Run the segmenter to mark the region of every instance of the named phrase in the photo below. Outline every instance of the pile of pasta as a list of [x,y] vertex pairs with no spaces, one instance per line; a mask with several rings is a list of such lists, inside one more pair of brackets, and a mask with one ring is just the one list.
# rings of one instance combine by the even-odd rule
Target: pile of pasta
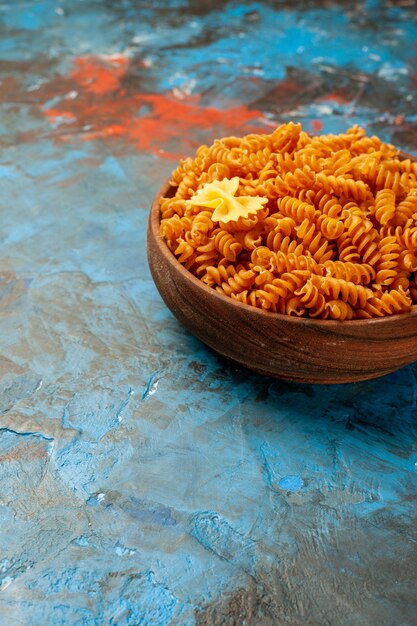
[[[210,146],[202,145],[194,157],[182,160],[172,174],[171,182],[176,194],[161,199],[160,233],[173,253],[186,268],[207,285],[237,301],[272,312],[294,316],[337,320],[364,319],[408,312],[417,302],[417,163],[409,159],[400,159],[394,146],[385,143],[356,126],[339,135],[310,136],[299,124],[287,123],[270,134],[252,134],[242,137],[228,137],[217,140]],[[262,207],[250,215],[226,222],[213,219],[214,209],[196,204],[195,199],[208,184],[217,181],[230,181],[236,177],[237,196],[264,198]]]

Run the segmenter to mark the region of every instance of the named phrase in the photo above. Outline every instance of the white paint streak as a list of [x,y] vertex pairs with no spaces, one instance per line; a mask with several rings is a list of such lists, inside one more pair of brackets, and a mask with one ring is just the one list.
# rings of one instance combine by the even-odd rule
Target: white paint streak
[[155,394],[158,388],[159,382],[159,380],[156,380],[152,385],[148,393],[148,395],[152,395]]

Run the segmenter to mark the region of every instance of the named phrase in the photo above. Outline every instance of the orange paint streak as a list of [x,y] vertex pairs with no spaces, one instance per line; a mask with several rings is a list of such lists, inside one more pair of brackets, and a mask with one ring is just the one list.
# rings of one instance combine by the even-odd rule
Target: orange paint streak
[[337,102],[337,103],[342,105],[345,104],[351,100],[345,98],[339,94],[334,92],[333,93],[325,94],[327,95],[323,96],[322,101],[328,101],[328,100]]
[[55,109],[48,109],[44,111],[45,116],[52,122],[56,122],[59,118],[63,118],[67,120],[75,120],[76,118],[74,114],[72,112],[68,111],[62,111]]
[[[83,141],[90,141],[100,139],[121,138],[128,142],[133,144],[140,150],[153,152],[166,158],[179,157],[177,153],[173,154],[169,147],[170,143],[182,143],[185,137],[188,141],[192,141],[195,134],[203,129],[218,130],[218,135],[235,132],[241,132],[248,122],[260,117],[259,111],[250,111],[244,107],[236,107],[223,111],[212,108],[205,108],[161,94],[139,94],[130,99],[127,113],[125,110],[126,102],[109,106],[103,104],[95,110],[90,108],[87,123],[92,123],[93,128],[80,136]],[[105,123],[109,118],[118,119],[117,123]],[[145,105],[146,113],[141,115],[140,111]]]
[[82,135],[82,139],[85,141],[93,140],[98,138],[113,137],[122,137],[125,133],[125,127],[120,124],[112,124],[97,131],[86,132]]
[[101,95],[114,91],[120,87],[120,81],[125,74],[128,67],[128,59],[120,55],[100,59],[96,57],[86,56],[76,58],[74,62],[74,68],[71,73],[71,77],[79,86],[84,88],[86,92]]
[[311,121],[311,123],[312,129],[317,132],[319,132],[323,129],[323,125],[321,121],[317,119],[315,119]]
[[[97,58],[89,56],[75,59],[73,70],[68,78],[60,77],[45,87],[45,100],[62,94],[62,100],[51,109],[44,109],[43,113],[48,122],[55,123],[61,119],[71,122],[71,135],[63,133],[58,136],[63,141],[72,141],[77,137],[84,141],[103,140],[123,142],[134,146],[138,149],[169,158],[178,157],[178,149],[183,154],[189,153],[195,146],[212,140],[216,137],[261,131],[262,112],[242,106],[232,106],[223,110],[199,105],[199,95],[180,99],[171,94],[141,93],[137,91],[137,80],[134,84],[134,92],[127,78],[122,88],[122,79],[126,77],[129,69],[129,60],[125,57],[115,57]],[[73,98],[64,97],[70,90],[78,94]]]

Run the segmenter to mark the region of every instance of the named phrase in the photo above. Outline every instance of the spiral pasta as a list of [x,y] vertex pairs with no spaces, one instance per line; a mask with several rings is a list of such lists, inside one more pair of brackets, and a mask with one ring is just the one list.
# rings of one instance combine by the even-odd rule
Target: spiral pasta
[[[174,196],[161,198],[160,232],[170,250],[185,267],[208,286],[239,302],[271,312],[292,316],[344,321],[405,313],[417,304],[417,163],[409,159],[400,159],[394,146],[384,143],[377,137],[369,137],[362,128],[355,126],[338,135],[329,134],[312,137],[298,125],[291,122],[280,126],[271,133],[216,139],[211,146],[200,146],[194,156],[182,160],[172,174],[170,182],[175,191]],[[228,220],[226,209],[215,209],[223,203],[224,190],[229,190],[228,197],[234,212]]]

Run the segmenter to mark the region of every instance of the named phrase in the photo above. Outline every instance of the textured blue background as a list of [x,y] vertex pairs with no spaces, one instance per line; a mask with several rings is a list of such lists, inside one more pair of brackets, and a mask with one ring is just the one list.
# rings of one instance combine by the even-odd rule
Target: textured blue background
[[213,625],[416,626],[417,365],[411,366],[378,381],[342,386],[296,385],[259,377],[224,361],[191,336],[168,312],[154,286],[146,264],[145,235],[148,206],[180,155],[191,154],[197,145],[225,134],[271,129],[281,121],[298,120],[311,132],[341,131],[357,122],[406,150],[417,152],[417,14],[415,2],[221,2],[182,0],[168,2],[12,0],[0,4],[1,195],[0,344],[0,623],[8,626],[91,625]]

